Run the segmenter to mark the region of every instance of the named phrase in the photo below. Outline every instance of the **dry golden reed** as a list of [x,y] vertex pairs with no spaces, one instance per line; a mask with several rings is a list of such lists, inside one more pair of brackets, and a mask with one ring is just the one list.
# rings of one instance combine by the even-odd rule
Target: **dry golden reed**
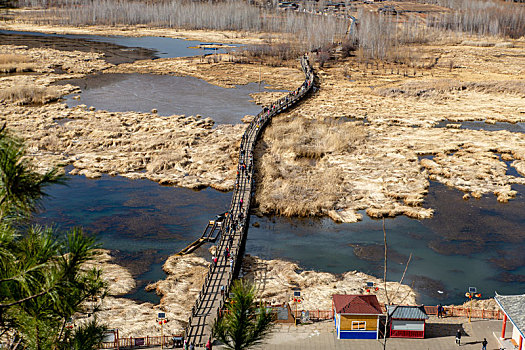
[[35,65],[29,62],[29,57],[23,55],[11,54],[0,54],[0,73],[8,73],[23,72],[27,72],[34,71]]
[[[323,215],[327,209],[332,209],[345,191],[344,179],[338,168],[332,168],[323,163],[326,155],[345,153],[358,146],[365,137],[365,133],[360,123],[338,121],[333,119],[321,121],[310,121],[299,117],[290,121],[282,120],[273,124],[265,132],[263,141],[256,151],[256,159],[262,159],[256,164],[257,170],[257,199],[259,207],[263,212],[269,212],[287,216],[318,216]],[[271,150],[263,150],[267,146]],[[321,172],[318,168],[325,168]]]
[[47,87],[25,86],[16,86],[6,89],[0,90],[0,102],[4,102],[13,103],[17,105],[40,104],[46,104],[46,103],[58,100],[61,96],[60,91],[57,87]]
[[482,81],[472,82],[459,81],[451,79],[438,79],[434,80],[407,82],[399,86],[379,89],[375,90],[376,94],[387,97],[399,96],[420,97],[424,98],[443,97],[445,93],[456,91],[470,90],[485,93],[507,93],[525,97],[525,80]]

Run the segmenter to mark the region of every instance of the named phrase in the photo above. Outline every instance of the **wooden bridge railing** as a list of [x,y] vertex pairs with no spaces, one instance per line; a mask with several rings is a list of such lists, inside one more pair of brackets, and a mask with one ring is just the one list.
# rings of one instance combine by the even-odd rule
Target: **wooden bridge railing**
[[121,338],[111,342],[103,342],[100,347],[100,349],[120,349],[124,348],[128,349],[150,347],[155,346],[168,345],[172,345],[174,337],[180,337],[180,335],[165,335],[163,336],[155,336],[133,337],[127,337]]
[[[268,124],[272,117],[290,108],[300,100],[312,89],[314,82],[314,74],[307,55],[301,57],[301,66],[305,76],[305,80],[302,85],[282,98],[263,108],[248,126],[242,138],[239,153],[238,169],[235,187],[227,216],[222,225],[220,239],[216,252],[218,261],[210,266],[202,288],[193,307],[185,333],[187,340],[197,345],[202,345],[208,340],[211,324],[224,304],[232,282],[239,272],[249,223],[249,211],[254,185],[254,150],[256,143],[264,128]],[[222,285],[224,293],[218,294]]]

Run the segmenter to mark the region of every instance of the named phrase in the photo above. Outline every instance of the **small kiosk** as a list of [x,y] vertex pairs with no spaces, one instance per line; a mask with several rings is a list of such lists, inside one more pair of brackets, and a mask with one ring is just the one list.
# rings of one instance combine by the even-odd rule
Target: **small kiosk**
[[379,317],[383,313],[375,295],[333,295],[333,305],[334,317],[337,334],[337,339],[378,339]]
[[523,350],[523,340],[525,337],[525,294],[521,295],[500,295],[496,293],[495,300],[504,314],[504,315],[500,340],[505,340],[505,336],[507,321],[510,321],[513,327],[512,336],[509,340],[518,350]]
[[387,308],[389,319],[390,328],[389,337],[406,338],[424,338],[425,334],[425,321],[429,318],[425,311],[423,306],[412,306],[390,305]]

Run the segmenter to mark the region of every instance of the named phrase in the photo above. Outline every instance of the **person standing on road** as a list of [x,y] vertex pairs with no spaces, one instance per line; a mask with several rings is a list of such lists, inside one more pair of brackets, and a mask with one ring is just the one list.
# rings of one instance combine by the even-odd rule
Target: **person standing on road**
[[482,342],[482,350],[486,350],[486,348],[488,344],[487,340],[486,339],[485,337],[484,340]]
[[233,273],[233,270],[234,260],[231,256],[229,263],[230,261],[230,272]]
[[461,335],[461,331],[459,328],[456,335],[456,345],[457,343],[459,347],[462,344],[460,344],[462,333]]

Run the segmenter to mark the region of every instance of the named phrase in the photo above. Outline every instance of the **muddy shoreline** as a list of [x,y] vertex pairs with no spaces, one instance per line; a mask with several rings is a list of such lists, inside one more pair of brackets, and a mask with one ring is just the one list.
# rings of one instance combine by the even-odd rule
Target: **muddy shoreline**
[[[173,255],[168,258],[162,267],[167,277],[147,286],[146,290],[157,293],[161,297],[160,304],[142,303],[120,297],[136,286],[127,269],[114,264],[114,260],[106,250],[103,255],[97,259],[96,265],[103,270],[103,278],[108,282],[109,296],[99,301],[100,311],[97,316],[99,320],[119,329],[121,337],[133,336],[138,337],[156,334],[159,330],[155,322],[151,322],[157,312],[165,312],[170,321],[165,327],[164,334],[182,334],[192,307],[197,297],[208,270],[210,260],[191,254],[182,257]],[[257,285],[257,295],[260,300],[272,304],[277,305],[289,302],[294,288],[300,288],[305,298],[302,309],[331,310],[332,293],[366,293],[366,282],[374,282],[378,289],[373,291],[381,303],[387,303],[384,291],[385,285],[380,279],[357,271],[350,271],[339,275],[309,270],[301,270],[297,264],[277,259],[273,260],[264,260],[254,256],[246,256],[242,263],[243,278]],[[394,282],[388,282],[387,287],[391,302],[414,304],[416,295],[410,287]],[[85,317],[78,316],[75,322],[85,322]]]
[[62,51],[97,52],[102,52],[104,60],[109,63],[115,65],[123,63],[131,63],[137,60],[150,59],[156,58],[155,51],[140,47],[130,48],[124,46],[92,40],[77,39],[55,36],[43,36],[24,34],[17,34],[3,33],[0,29],[0,45],[8,45],[25,46],[30,49],[35,48],[42,49],[49,48]]

